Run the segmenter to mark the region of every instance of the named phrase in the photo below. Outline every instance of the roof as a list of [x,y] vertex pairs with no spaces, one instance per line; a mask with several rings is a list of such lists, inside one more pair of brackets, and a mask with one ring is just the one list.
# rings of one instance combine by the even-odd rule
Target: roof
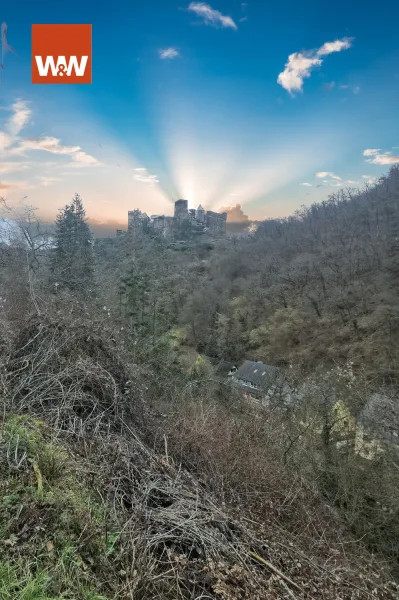
[[267,365],[260,361],[254,361],[246,360],[240,368],[234,373],[234,377],[251,383],[261,388],[270,386],[270,379],[275,378],[280,371],[280,369],[271,365]]
[[367,427],[382,434],[390,436],[394,435],[396,437],[399,433],[399,403],[397,398],[375,393],[369,398],[359,416],[359,420]]

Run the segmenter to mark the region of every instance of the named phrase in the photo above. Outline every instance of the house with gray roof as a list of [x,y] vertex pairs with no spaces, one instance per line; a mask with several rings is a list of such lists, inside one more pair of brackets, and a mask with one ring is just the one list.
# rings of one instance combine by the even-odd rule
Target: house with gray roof
[[245,360],[241,368],[233,367],[229,373],[229,377],[236,387],[242,390],[246,397],[251,397],[257,400],[266,399],[267,395],[277,387],[282,381],[283,377],[283,373],[281,369],[271,365],[267,365],[260,361],[255,361]]
[[374,393],[369,398],[358,416],[358,421],[365,427],[367,431],[376,434],[379,439],[399,445],[399,402],[396,394],[388,395],[378,393]]

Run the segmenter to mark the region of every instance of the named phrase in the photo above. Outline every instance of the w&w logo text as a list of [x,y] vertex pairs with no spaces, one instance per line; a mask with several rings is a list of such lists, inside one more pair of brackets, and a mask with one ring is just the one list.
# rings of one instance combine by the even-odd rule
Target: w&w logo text
[[68,62],[64,56],[58,56],[56,63],[53,56],[47,56],[44,62],[41,56],[35,56],[38,71],[41,77],[46,77],[50,69],[53,76],[61,77],[65,75],[69,77],[74,72],[79,78],[84,76],[88,60],[88,56],[83,56],[79,64],[77,56],[71,56]]

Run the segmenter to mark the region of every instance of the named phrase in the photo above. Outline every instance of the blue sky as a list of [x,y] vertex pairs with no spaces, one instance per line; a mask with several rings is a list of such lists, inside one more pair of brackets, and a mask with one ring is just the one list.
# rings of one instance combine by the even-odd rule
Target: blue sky
[[[77,192],[82,195],[90,218],[124,224],[128,210],[138,207],[150,214],[172,211],[172,202],[180,196],[211,209],[240,203],[251,218],[289,215],[299,206],[321,200],[342,187],[362,185],[386,172],[399,154],[399,74],[398,3],[384,0],[378,6],[357,2],[282,2],[213,0],[209,3],[163,0],[140,2],[115,1],[110,4],[91,1],[60,3],[22,1],[1,6],[0,21],[8,23],[8,42],[18,54],[5,53],[0,90],[0,193],[11,202],[27,202],[39,207],[45,217],[51,216]],[[93,85],[31,85],[31,25],[35,23],[91,23],[93,27]]]

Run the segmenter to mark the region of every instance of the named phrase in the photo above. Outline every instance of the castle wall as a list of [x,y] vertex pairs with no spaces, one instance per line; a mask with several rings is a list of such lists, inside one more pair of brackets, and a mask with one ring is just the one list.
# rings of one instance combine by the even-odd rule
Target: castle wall
[[142,213],[138,208],[132,211],[128,211],[128,231],[134,234],[143,229],[145,223],[149,223],[150,219],[146,213]]
[[176,225],[188,219],[194,233],[205,231],[204,226],[208,229],[211,234],[217,236],[226,236],[226,227],[227,213],[219,213],[212,211],[204,211],[200,205],[197,210],[193,209],[188,210],[188,201],[181,199],[175,202],[174,217],[162,215],[153,215],[150,219],[146,213],[143,213],[138,209],[128,212],[128,229],[133,235],[142,230],[146,223],[151,224],[154,231],[165,236],[172,235]]

